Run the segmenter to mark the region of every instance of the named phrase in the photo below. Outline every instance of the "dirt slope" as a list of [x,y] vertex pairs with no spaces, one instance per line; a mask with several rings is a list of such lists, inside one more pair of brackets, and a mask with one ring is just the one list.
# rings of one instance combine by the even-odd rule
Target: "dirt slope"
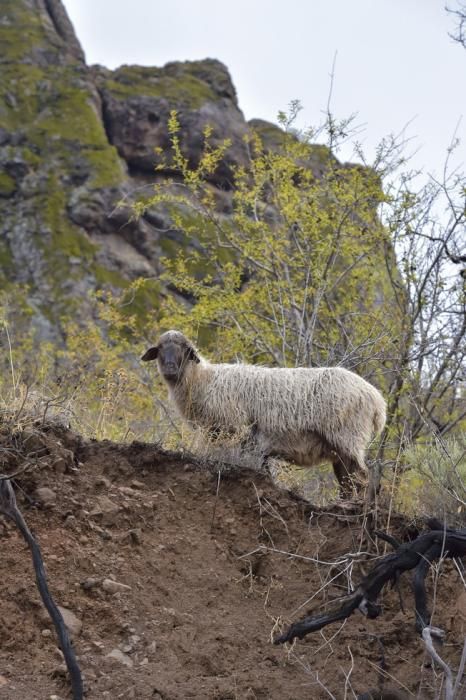
[[[37,458],[37,468],[18,480],[25,493],[42,502],[52,498],[50,506],[31,505],[19,491],[19,503],[42,548],[51,588],[58,604],[72,611],[83,625],[74,639],[90,700],[109,698],[170,700],[201,699],[265,699],[296,700],[325,697],[350,698],[379,684],[381,663],[389,685],[404,688],[422,698],[432,698],[440,676],[427,665],[422,644],[416,634],[408,576],[402,587],[406,613],[401,612],[397,592],[384,595],[384,615],[374,622],[355,614],[343,627],[333,625],[288,649],[271,645],[271,635],[312,606],[294,611],[349,563],[339,566],[319,565],[305,557],[330,562],[357,550],[361,524],[359,516],[310,511],[259,473],[246,472],[222,478],[217,499],[217,477],[180,457],[165,454],[153,446],[86,442],[64,429],[45,433],[25,432],[13,441],[4,433],[1,452],[10,468],[27,443]],[[67,698],[69,693],[54,632],[37,593],[28,550],[12,525],[0,526],[1,563],[0,594],[0,700],[43,700],[50,697]],[[466,596],[459,575],[451,562],[442,565],[433,622],[449,632],[441,653],[455,669],[458,665],[465,632]],[[324,590],[327,597],[346,592],[347,574],[343,574]],[[114,594],[103,589],[102,580],[111,579],[130,587]],[[323,603],[325,593],[318,593],[312,607]],[[398,522],[398,535],[411,534]],[[362,571],[354,565],[353,581]],[[39,490],[47,486],[57,497]],[[249,554],[261,546],[269,551]]]

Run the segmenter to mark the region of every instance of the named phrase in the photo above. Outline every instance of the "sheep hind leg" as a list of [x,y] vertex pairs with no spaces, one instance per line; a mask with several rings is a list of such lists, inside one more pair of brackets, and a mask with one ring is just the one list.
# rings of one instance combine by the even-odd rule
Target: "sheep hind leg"
[[335,475],[339,484],[341,499],[348,500],[353,497],[354,491],[358,492],[361,488],[363,479],[364,472],[359,463],[356,459],[346,456],[337,455],[332,463]]

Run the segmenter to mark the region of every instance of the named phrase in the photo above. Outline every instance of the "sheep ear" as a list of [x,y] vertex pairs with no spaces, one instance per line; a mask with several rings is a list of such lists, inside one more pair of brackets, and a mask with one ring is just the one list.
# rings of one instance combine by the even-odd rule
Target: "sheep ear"
[[146,351],[146,352],[141,358],[141,360],[145,362],[154,360],[157,358],[158,354],[158,347],[156,346],[157,347],[153,347]]
[[188,360],[194,361],[196,363],[200,363],[200,359],[193,347],[189,347],[188,350],[188,356],[187,354]]

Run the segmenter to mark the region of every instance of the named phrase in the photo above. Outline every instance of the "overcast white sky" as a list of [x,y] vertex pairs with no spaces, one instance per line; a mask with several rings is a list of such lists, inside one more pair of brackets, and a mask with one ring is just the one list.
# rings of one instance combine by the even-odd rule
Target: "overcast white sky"
[[[337,117],[345,117],[354,112],[359,113],[358,121],[367,125],[363,137],[368,149],[389,132],[398,132],[412,120],[407,133],[416,137],[416,165],[440,171],[446,149],[461,118],[458,134],[463,142],[457,156],[466,161],[466,51],[448,37],[448,32],[453,30],[453,18],[444,11],[445,0],[268,0],[130,0],[63,0],[85,51],[88,64],[99,63],[110,68],[125,64],[162,66],[169,61],[216,57],[228,66],[238,93],[240,107],[248,118],[258,117],[275,122],[278,110],[285,110],[292,99],[299,99],[303,103],[302,124],[318,124],[327,101],[332,61],[337,51],[332,107]],[[450,5],[456,6],[457,0],[450,0]]]

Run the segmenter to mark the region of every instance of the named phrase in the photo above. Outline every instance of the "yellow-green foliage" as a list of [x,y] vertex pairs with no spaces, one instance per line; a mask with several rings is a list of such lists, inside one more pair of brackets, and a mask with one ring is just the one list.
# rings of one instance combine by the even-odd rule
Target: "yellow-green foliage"
[[[172,206],[174,226],[201,245],[201,251],[171,251],[164,280],[196,301],[190,308],[175,297],[166,297],[161,310],[161,326],[181,328],[192,337],[201,338],[212,354],[228,359],[238,356],[251,360],[283,365],[322,364],[348,358],[350,366],[367,363],[371,357],[389,352],[399,320],[392,314],[384,251],[389,245],[387,234],[377,220],[376,207],[383,197],[378,178],[367,168],[342,166],[330,157],[323,178],[315,178],[307,163],[312,152],[309,145],[287,135],[279,152],[265,152],[258,136],[250,136],[251,164],[249,170],[236,168],[233,193],[233,214],[227,220],[216,212],[212,192],[204,185],[206,176],[215,170],[229,144],[213,149],[209,144],[210,130],[206,130],[204,155],[197,169],[192,170],[183,154],[177,117],[173,112],[168,126],[172,137],[172,162],[183,177],[184,191],[164,184],[156,186],[154,197],[136,207],[137,214],[147,206]],[[181,207],[192,211],[192,216],[176,213]]]
[[151,440],[162,439],[166,431],[167,418],[165,408],[157,397],[153,379],[139,360],[145,346],[140,341],[141,328],[138,307],[147,292],[137,282],[127,287],[120,299],[104,292],[89,300],[93,307],[94,318],[82,323],[64,317],[62,323],[66,343],[59,347],[50,342],[37,343],[35,330],[31,325],[32,310],[26,302],[27,290],[16,289],[14,298],[4,293],[0,300],[0,344],[2,348],[2,357],[0,377],[0,406],[6,410],[13,405],[19,410],[25,395],[39,395],[56,415],[64,414],[75,430],[87,436],[119,440],[139,438]]

